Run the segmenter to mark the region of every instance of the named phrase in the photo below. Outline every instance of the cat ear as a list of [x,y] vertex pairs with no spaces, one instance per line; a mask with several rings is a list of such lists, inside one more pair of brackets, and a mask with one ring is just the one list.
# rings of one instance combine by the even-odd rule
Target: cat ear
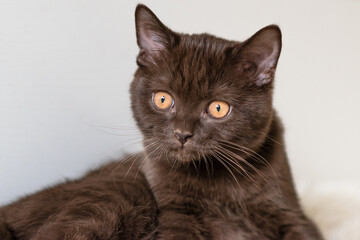
[[256,86],[261,86],[269,83],[273,80],[278,60],[280,55],[282,43],[281,40],[281,32],[279,27],[275,25],[270,25],[255,33],[254,35],[242,44],[240,51],[240,69],[243,73],[247,74],[251,81],[255,81]]
[[172,37],[172,31],[165,26],[147,6],[140,4],[136,8],[135,15],[136,29],[137,43],[140,49],[140,52],[137,60],[138,64],[142,65],[146,65],[147,61],[152,61],[152,56],[156,55],[159,52],[164,50],[169,49],[171,43]]

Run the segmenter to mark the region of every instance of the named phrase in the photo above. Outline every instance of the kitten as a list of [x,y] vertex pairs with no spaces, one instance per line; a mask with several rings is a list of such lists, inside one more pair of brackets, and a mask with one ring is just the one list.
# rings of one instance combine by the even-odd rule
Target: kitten
[[261,239],[312,240],[322,239],[319,232],[303,213],[297,199],[285,153],[281,124],[272,107],[272,95],[275,71],[281,49],[281,33],[279,28],[273,25],[265,27],[244,42],[229,41],[207,34],[182,34],[171,31],[145,5],[138,5],[135,12],[137,41],[140,51],[137,60],[138,67],[130,88],[133,115],[143,135],[144,152],[127,156],[120,162],[114,162],[89,173],[81,179],[64,183],[24,198],[0,209],[0,239],[15,239],[176,239],[257,240]]

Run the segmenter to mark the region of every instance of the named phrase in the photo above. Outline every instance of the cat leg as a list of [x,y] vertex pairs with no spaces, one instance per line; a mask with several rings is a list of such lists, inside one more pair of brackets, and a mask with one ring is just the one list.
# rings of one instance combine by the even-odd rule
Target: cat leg
[[115,202],[105,202],[101,203],[97,202],[95,207],[88,205],[68,207],[63,211],[52,217],[44,224],[40,228],[31,240],[69,240],[73,239],[80,240],[94,240],[98,239],[105,240],[114,240],[121,239],[125,240],[142,239],[149,239],[154,234],[156,219],[156,212],[152,206],[133,206],[129,203],[128,205],[117,206]]
[[[157,209],[156,202],[147,185],[146,180],[133,162],[128,161],[121,165],[117,162],[111,163],[91,172],[82,179],[71,181],[49,188],[37,193],[23,198],[9,205],[0,208],[0,240],[7,239],[10,230],[16,240],[36,240],[45,239],[49,240],[94,239],[108,240],[117,239],[131,240],[142,239],[154,233],[156,228],[156,215]],[[129,169],[127,164],[134,167]],[[6,221],[6,225],[1,223]]]

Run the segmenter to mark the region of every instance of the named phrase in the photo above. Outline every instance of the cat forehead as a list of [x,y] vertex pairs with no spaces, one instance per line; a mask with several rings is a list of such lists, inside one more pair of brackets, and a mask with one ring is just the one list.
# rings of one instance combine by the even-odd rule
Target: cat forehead
[[200,59],[204,60],[209,59],[214,59],[221,60],[226,54],[228,49],[232,48],[234,46],[239,43],[219,38],[209,34],[181,34],[178,43],[174,49],[174,54],[178,54],[182,57],[187,56],[192,59]]
[[234,75],[234,69],[229,68],[228,59],[228,51],[235,45],[239,43],[226,40],[207,34],[196,34],[192,35],[182,34],[175,47],[158,59],[158,62],[151,69],[152,74],[151,83],[152,91],[161,90],[167,90],[176,96],[184,102],[197,102],[204,100],[219,99],[219,97],[225,99],[235,99],[238,92],[238,80]]
[[191,76],[185,76],[180,72],[175,72],[170,75],[162,75],[159,79],[158,77],[153,80],[151,86],[153,92],[160,90],[164,90],[169,92],[176,98],[182,102],[187,104],[196,105],[204,101],[217,100],[224,100],[230,102],[237,102],[239,97],[239,88],[235,85],[234,85],[227,79],[220,77],[217,81],[209,77],[198,78]]
[[178,46],[174,49],[173,56],[173,78],[169,84],[172,91],[182,95],[186,94],[195,98],[212,98],[216,95],[232,95],[234,88],[231,84],[232,79],[228,75],[230,70],[227,66],[227,52],[236,43],[205,34],[196,34],[194,35],[183,35]]

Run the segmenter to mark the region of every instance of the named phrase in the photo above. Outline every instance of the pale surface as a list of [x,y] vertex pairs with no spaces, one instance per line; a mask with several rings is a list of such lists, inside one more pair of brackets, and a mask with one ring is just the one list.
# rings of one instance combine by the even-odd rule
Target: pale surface
[[[102,1],[68,0],[24,0],[20,1],[0,0],[0,205],[66,178],[73,178],[109,159],[121,155],[122,151],[140,148],[139,139],[130,111],[128,87],[135,69],[135,59],[137,52],[134,25],[135,1],[114,0]],[[188,0],[174,1],[145,1],[163,21],[174,30],[188,32],[208,32],[230,39],[243,40],[265,25],[274,23],[279,24],[283,32],[283,49],[276,78],[275,104],[286,128],[287,147],[296,182],[320,183],[335,182],[342,184],[360,184],[360,158],[358,153],[360,140],[360,81],[358,72],[360,68],[360,0],[318,1],[193,1]],[[121,129],[104,128],[99,126],[113,127],[120,125]]]
[[349,184],[345,186],[336,182],[330,182],[332,183],[320,184],[304,187],[300,187],[300,195],[301,195],[305,213],[315,222],[324,235],[325,240],[360,240],[360,190],[358,186]]

